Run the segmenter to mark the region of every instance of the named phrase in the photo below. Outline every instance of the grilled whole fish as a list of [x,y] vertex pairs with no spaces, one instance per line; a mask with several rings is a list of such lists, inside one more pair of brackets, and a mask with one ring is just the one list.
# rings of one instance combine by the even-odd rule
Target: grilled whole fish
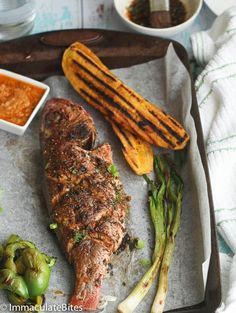
[[112,163],[112,152],[109,144],[104,144],[92,150],[96,137],[96,130],[91,116],[79,105],[65,99],[52,99],[46,103],[42,116],[40,131],[40,140],[44,164],[45,192],[50,215],[52,222],[57,224],[56,233],[60,243],[69,262],[74,265],[76,275],[74,292],[69,301],[70,305],[76,305],[85,310],[96,310],[99,303],[101,282],[107,272],[112,255],[118,248],[125,234],[125,216],[130,198],[125,193],[119,178],[108,170]]

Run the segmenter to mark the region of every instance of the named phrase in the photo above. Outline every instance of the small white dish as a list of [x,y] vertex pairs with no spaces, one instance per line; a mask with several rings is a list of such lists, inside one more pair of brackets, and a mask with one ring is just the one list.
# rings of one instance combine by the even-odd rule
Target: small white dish
[[155,28],[145,27],[137,24],[129,20],[127,13],[127,9],[133,0],[114,0],[114,5],[116,10],[118,14],[125,24],[133,30],[143,34],[154,36],[166,37],[170,37],[182,32],[188,28],[194,21],[198,15],[201,9],[203,4],[203,0],[181,0],[185,6],[187,13],[187,18],[185,22],[176,26],[171,27],[167,28]]
[[217,16],[223,13],[223,12],[231,7],[236,5],[236,1],[234,0],[205,0],[205,2],[209,8],[210,8],[212,12],[216,14]]
[[49,86],[45,84],[32,79],[22,75],[11,72],[6,70],[0,69],[0,74],[1,74],[10,78],[12,78],[25,83],[28,84],[35,86],[44,90],[44,92],[42,96],[35,107],[33,111],[29,117],[26,123],[22,126],[0,119],[0,129],[1,129],[8,132],[21,136],[23,135],[33,119],[43,104],[50,90]]

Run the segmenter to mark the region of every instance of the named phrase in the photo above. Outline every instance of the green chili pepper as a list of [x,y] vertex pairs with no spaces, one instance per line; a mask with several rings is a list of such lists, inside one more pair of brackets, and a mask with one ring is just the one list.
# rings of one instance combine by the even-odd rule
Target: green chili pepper
[[48,265],[44,256],[36,249],[31,248],[27,248],[23,250],[22,255],[22,259],[23,263],[25,266],[26,270],[24,274],[24,279],[28,288],[29,293],[30,297],[35,297],[43,294],[47,288],[49,283],[50,275],[51,271],[49,266]]
[[28,303],[33,304],[37,304],[39,299],[43,300],[43,294],[46,290],[48,286],[50,277],[51,269],[54,265],[56,261],[56,258],[47,256],[46,254],[40,252],[32,242],[23,240],[17,235],[11,235],[4,246],[0,246],[0,289],[4,289],[7,293],[8,300],[13,304],[17,304],[20,305]]
[[9,291],[19,296],[27,299],[28,297],[29,299],[29,294],[27,286],[24,279],[20,276],[16,274],[16,273],[9,269],[4,269],[0,270],[0,289],[4,289]]
[[23,240],[17,235],[15,234],[11,234],[6,243],[6,246],[8,244],[17,242]]
[[31,248],[35,248],[35,245],[28,241],[26,241],[18,240],[14,242],[11,240],[7,242],[11,242],[6,245],[5,250],[3,253],[4,263],[2,267],[3,268],[12,270],[12,271],[17,273],[17,270],[15,262],[16,251],[19,250],[21,250],[29,247]]
[[24,298],[19,296],[14,293],[7,291],[7,297],[9,302],[14,305],[22,305],[27,303],[27,298]]
[[23,262],[22,257],[21,255],[20,257],[16,259],[15,263],[16,269],[17,274],[22,275],[25,273],[26,268]]

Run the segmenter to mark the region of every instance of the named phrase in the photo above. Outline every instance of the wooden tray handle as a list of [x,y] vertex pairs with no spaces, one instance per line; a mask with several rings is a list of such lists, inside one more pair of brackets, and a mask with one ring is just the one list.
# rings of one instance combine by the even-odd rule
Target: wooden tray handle
[[[33,35],[6,42],[0,44],[0,68],[7,69],[37,79],[41,80],[49,76],[58,74],[62,74],[61,65],[61,58],[66,47],[76,41],[80,41],[90,47],[102,60],[108,67],[113,68],[125,67],[146,62],[164,56],[170,42],[168,40],[136,34],[95,29],[73,29],[71,30],[65,30],[55,31]],[[184,54],[181,59],[185,58],[187,64],[187,56],[183,48],[175,49]],[[178,43],[172,43],[175,45],[180,46]]]
[[53,46],[62,47],[66,47],[73,43],[73,42],[78,41],[87,45],[91,45],[96,44],[104,40],[104,37],[102,33],[98,31],[88,31],[78,32],[78,30],[70,30],[70,32],[58,31],[57,32],[45,33],[40,39],[41,42],[46,45]]

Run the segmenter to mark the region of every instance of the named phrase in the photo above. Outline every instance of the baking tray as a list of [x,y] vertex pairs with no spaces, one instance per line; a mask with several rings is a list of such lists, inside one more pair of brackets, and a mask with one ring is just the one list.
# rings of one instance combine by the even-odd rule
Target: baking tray
[[[41,80],[53,75],[62,74],[61,64],[61,60],[64,49],[69,45],[75,41],[80,41],[90,47],[102,60],[110,69],[126,67],[146,62],[160,58],[164,56],[170,43],[172,43],[178,56],[189,72],[191,77],[188,57],[187,53],[183,46],[176,42],[171,40],[134,34],[104,30],[90,29],[80,29],[78,30],[68,30],[48,32],[29,36],[0,44],[0,68],[10,70],[37,79]],[[211,256],[204,301],[195,306],[187,307],[169,311],[167,312],[190,313],[213,313],[219,306],[221,302],[221,294],[220,271],[217,242],[215,224],[214,210],[207,162],[204,146],[201,124],[194,87],[192,81],[192,103],[191,112],[195,122],[198,138],[197,142],[206,176],[210,208],[211,224],[211,247],[212,251]]]

